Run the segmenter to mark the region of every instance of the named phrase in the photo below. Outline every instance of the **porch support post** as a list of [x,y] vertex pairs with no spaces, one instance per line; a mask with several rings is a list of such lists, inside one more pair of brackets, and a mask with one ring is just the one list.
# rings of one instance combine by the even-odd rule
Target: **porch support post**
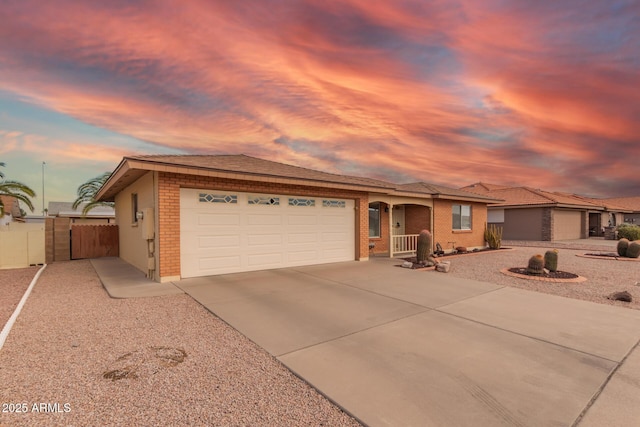
[[393,204],[389,203],[388,221],[389,225],[388,229],[389,231],[389,254],[390,258],[393,258],[394,254],[394,246],[393,229],[394,231],[393,224]]

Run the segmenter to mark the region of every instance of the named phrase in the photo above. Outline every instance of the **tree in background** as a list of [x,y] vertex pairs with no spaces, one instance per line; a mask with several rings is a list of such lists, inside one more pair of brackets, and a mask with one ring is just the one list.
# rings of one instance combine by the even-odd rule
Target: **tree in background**
[[111,175],[111,172],[106,172],[101,175],[87,181],[78,187],[77,192],[78,197],[73,204],[73,209],[77,209],[81,204],[86,203],[83,208],[82,213],[84,216],[91,210],[100,206],[106,206],[113,207],[115,203],[111,202],[96,201],[95,197],[102,186],[108,180]]
[[[0,171],[0,195],[12,197],[22,202],[33,212],[34,208],[33,204],[30,198],[35,196],[35,192],[29,187],[27,185],[17,181],[9,180],[5,180],[5,175]],[[3,217],[5,214],[3,201],[0,198],[0,217]],[[0,162],[0,167],[4,167],[6,163]]]

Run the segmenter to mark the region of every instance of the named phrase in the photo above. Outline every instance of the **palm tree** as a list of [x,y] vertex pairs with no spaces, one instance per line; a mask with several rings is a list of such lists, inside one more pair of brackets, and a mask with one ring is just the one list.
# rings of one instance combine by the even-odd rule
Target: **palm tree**
[[110,172],[106,172],[101,175],[87,181],[78,187],[77,192],[78,196],[72,205],[73,209],[77,209],[81,204],[86,203],[83,208],[82,214],[85,215],[91,210],[99,206],[106,206],[113,207],[115,203],[111,202],[96,201],[95,196],[103,185],[109,178],[112,174]]
[[[17,181],[9,180],[5,180],[5,175],[0,171],[0,195],[9,196],[14,198],[22,202],[33,212],[34,208],[33,204],[30,198],[35,196],[35,192],[29,187],[27,185]],[[5,214],[3,201],[0,198],[0,217],[3,217]],[[0,167],[4,167],[6,163],[0,162]]]

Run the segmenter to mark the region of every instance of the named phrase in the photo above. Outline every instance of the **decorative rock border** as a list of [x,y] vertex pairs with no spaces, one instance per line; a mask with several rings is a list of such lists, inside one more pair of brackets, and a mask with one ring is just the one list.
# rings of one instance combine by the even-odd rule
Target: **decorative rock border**
[[540,277],[535,276],[516,273],[509,271],[509,268],[504,268],[499,271],[505,275],[522,279],[546,282],[563,283],[579,283],[583,282],[587,280],[587,278],[580,276],[575,278],[567,279],[556,278]]
[[596,259],[606,260],[625,261],[636,262],[640,262],[640,258],[631,258],[616,256],[618,257],[606,256],[602,256],[583,254],[576,254],[577,257]]

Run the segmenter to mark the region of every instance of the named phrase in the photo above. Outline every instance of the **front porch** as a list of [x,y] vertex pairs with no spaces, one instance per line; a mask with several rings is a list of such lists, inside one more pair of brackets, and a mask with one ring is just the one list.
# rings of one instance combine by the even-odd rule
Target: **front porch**
[[432,207],[413,203],[401,203],[388,200],[386,201],[373,201],[369,203],[369,242],[371,256],[379,256],[394,257],[404,255],[408,256],[415,255],[419,233],[424,229],[431,230],[432,218]]

